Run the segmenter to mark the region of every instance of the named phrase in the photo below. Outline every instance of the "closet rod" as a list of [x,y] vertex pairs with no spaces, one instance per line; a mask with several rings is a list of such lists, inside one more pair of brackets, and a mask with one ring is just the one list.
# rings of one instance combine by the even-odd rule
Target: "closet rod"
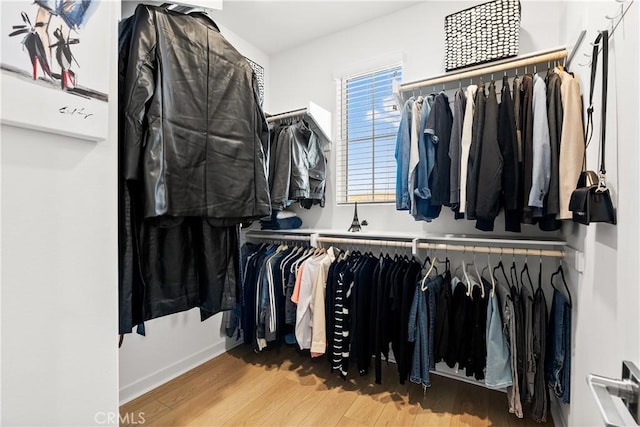
[[404,92],[430,86],[435,86],[449,82],[455,81],[493,74],[497,74],[509,70],[531,66],[544,63],[564,60],[567,56],[567,51],[565,47],[550,50],[537,52],[499,61],[491,65],[481,65],[465,70],[446,73],[423,80],[401,84],[400,87],[400,92]]
[[316,242],[319,243],[325,243],[344,244],[351,245],[374,246],[383,246],[394,247],[411,248],[414,246],[412,241],[384,240],[362,239],[339,238],[333,237],[317,237]]
[[303,109],[294,110],[269,116],[267,118],[267,122],[271,122],[283,119],[301,116],[307,114],[308,111],[307,108],[301,108]]
[[517,248],[485,247],[470,245],[433,244],[431,243],[419,243],[417,248],[424,249],[465,252],[510,255],[537,256],[563,258],[565,255],[564,251],[558,250],[545,250],[539,249]]
[[297,235],[275,234],[257,234],[247,233],[246,238],[251,239],[269,240],[280,241],[310,241],[311,237],[308,235]]
[[[453,244],[433,243],[418,243],[416,248],[423,249],[479,253],[499,254],[506,255],[540,256],[562,258],[566,255],[563,250],[547,250],[539,249],[517,248],[488,247],[486,246]],[[413,248],[413,241],[357,239],[327,237],[317,237],[316,243],[325,243],[368,246],[381,246],[407,248]]]

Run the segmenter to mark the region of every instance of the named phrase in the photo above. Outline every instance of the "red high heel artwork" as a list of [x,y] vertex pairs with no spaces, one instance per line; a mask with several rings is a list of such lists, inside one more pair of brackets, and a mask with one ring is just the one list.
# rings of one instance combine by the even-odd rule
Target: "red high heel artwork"
[[70,49],[70,45],[79,43],[79,39],[73,38],[65,39],[61,28],[56,28],[53,34],[58,41],[50,46],[50,48],[56,48],[56,58],[62,70],[61,81],[61,87],[63,90],[74,89],[76,86],[76,82],[75,73],[69,69],[74,61],[79,66]]
[[16,36],[22,34],[26,34],[22,42],[22,43],[28,54],[32,64],[32,76],[35,81],[37,78],[38,63],[46,76],[51,77],[51,71],[47,59],[45,48],[39,35],[35,29],[44,26],[44,23],[38,22],[34,27],[31,23],[30,20],[25,12],[22,12],[21,15],[25,25],[17,25],[12,27],[14,31],[9,34],[10,37]]

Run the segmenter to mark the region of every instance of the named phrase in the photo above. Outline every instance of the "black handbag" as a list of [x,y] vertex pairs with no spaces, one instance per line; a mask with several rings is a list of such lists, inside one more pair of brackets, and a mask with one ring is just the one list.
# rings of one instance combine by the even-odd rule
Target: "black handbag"
[[597,66],[598,51],[601,42],[603,48],[602,105],[600,163],[599,175],[592,171],[583,171],[580,175],[576,189],[572,192],[568,209],[573,212],[573,221],[583,224],[588,225],[592,222],[602,222],[616,224],[616,213],[612,201],[610,192],[606,184],[605,151],[606,121],[607,85],[608,75],[608,30],[600,32],[594,43],[592,58],[590,94],[590,105],[587,111],[588,116],[586,141],[590,141],[592,135],[593,119],[593,96]]

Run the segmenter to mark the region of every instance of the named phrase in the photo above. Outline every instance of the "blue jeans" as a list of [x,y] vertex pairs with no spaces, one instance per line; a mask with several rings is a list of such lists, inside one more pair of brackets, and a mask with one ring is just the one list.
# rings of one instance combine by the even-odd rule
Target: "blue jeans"
[[[409,315],[408,336],[409,341],[415,343],[413,352],[410,375],[410,381],[421,385],[425,388],[431,386],[429,368],[430,364],[429,357],[429,345],[427,335],[427,308],[425,292],[421,290],[421,282],[419,281],[416,287],[412,304]],[[429,279],[426,284],[430,284],[431,280]]]
[[564,403],[569,403],[570,399],[571,343],[571,308],[562,293],[554,290],[549,325],[549,336],[546,359],[546,379],[556,395]]
[[427,285],[428,295],[428,313],[429,321],[428,325],[429,353],[429,369],[435,369],[435,334],[436,324],[437,304],[444,281],[443,276],[437,276],[430,281],[431,282]]
[[503,330],[503,321],[500,314],[500,307],[497,294],[494,294],[489,301],[487,309],[486,337],[487,343],[487,351],[486,366],[485,383],[487,387],[496,388],[504,388],[512,385],[511,359],[510,354]]
[[293,217],[282,219],[274,219],[267,221],[260,221],[262,231],[263,230],[276,230],[297,229],[301,227],[302,223],[302,219],[296,216],[297,217]]
[[442,276],[437,276],[426,280],[426,291],[422,291],[421,286],[421,279],[417,284],[412,304],[409,315],[409,342],[415,342],[410,373],[410,381],[415,383],[422,384],[425,388],[431,386],[430,379],[430,370],[435,368],[434,346],[436,313],[436,303],[444,280]]

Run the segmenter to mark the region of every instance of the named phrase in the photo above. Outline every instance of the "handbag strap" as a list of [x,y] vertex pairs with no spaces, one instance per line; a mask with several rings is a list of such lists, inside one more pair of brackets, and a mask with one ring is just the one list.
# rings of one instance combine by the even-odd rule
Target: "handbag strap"
[[608,72],[608,31],[603,29],[598,35],[593,44],[593,49],[591,65],[591,72],[589,106],[587,110],[587,122],[585,138],[588,146],[592,137],[593,129],[593,110],[594,112],[593,100],[597,68],[597,62],[600,45],[602,43],[603,60],[602,61],[603,74],[602,79],[602,105],[601,128],[600,175],[606,175],[605,160],[606,115]]
[[605,162],[606,120],[607,93],[608,77],[608,31],[604,29],[601,33],[602,38],[603,50],[602,69],[603,67],[602,82],[602,107],[601,130],[601,153],[600,151],[601,159],[600,172],[602,175],[606,175]]

